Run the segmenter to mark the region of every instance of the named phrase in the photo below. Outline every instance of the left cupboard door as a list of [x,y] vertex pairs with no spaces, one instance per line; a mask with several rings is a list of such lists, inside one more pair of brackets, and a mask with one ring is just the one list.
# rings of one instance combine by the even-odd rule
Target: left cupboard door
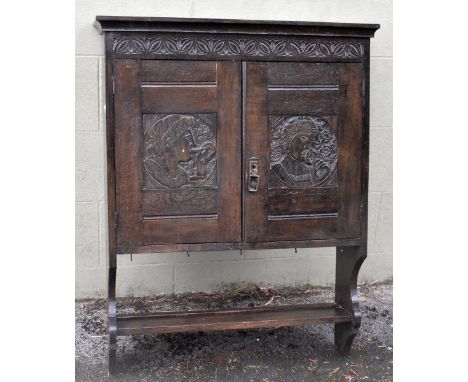
[[118,219],[117,234],[117,245],[123,247],[165,244],[222,242],[227,243],[239,242],[241,237],[241,63],[233,62],[150,60],[114,59],[114,103],[115,137],[116,189]]

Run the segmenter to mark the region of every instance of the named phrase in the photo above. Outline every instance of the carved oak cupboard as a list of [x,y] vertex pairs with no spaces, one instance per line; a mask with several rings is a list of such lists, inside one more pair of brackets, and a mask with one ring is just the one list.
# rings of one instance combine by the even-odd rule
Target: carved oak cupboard
[[[116,337],[120,335],[273,327],[328,322],[335,323],[335,343],[339,354],[348,354],[354,337],[360,325],[360,314],[356,290],[357,274],[367,252],[367,212],[369,129],[369,41],[379,25],[353,24],[119,17],[98,16],[96,25],[105,35],[107,156],[109,227],[109,368],[112,373],[116,367]],[[274,306],[207,312],[159,312],[143,315],[117,315],[115,292],[117,255],[126,253],[308,247],[336,246],[336,303],[310,305]]]

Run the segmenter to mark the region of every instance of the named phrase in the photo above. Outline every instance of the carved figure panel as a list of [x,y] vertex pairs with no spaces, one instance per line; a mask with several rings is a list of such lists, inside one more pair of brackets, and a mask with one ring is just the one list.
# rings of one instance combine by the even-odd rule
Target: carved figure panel
[[270,116],[270,167],[269,188],[292,188],[325,187],[336,186],[337,173],[337,142],[336,133],[329,123],[330,119],[335,117],[324,118],[312,116]]
[[215,114],[144,114],[143,119],[144,136],[143,141],[143,176],[145,189],[169,189],[192,188],[216,188],[216,119]]

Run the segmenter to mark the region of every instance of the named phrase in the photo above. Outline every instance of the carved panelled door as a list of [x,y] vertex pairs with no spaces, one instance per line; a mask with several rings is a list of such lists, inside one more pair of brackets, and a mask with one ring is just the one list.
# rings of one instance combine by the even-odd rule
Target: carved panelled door
[[359,236],[361,164],[352,158],[360,158],[361,144],[362,110],[361,100],[362,68],[360,64],[273,62],[265,63],[247,62],[243,64],[244,162],[244,241],[249,242],[272,241],[288,241],[329,238],[349,238]]
[[116,59],[114,76],[115,122],[116,195],[118,215],[117,244],[124,246],[175,243],[240,242],[241,235],[241,64],[236,62],[181,61]]

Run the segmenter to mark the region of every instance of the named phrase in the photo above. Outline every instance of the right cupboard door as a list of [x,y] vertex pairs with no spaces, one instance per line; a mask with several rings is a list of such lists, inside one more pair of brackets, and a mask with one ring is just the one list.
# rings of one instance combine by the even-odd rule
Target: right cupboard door
[[362,65],[353,63],[243,62],[243,119],[244,139],[243,166],[244,170],[243,203],[244,225],[243,234],[245,242],[292,241],[301,241],[330,238],[357,238],[360,234],[362,119]]

